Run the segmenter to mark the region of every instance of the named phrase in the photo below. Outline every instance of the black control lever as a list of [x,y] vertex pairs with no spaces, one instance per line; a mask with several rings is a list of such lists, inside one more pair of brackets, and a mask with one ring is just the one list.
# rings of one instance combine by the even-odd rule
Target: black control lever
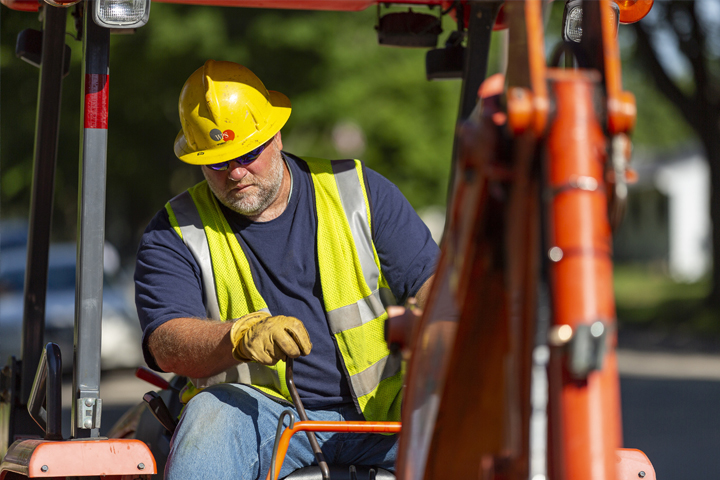
[[145,401],[154,417],[172,434],[173,434],[177,425],[177,420],[173,417],[165,403],[158,393],[151,391],[142,396],[144,401]]
[[[294,404],[302,421],[308,421],[307,415],[294,383],[293,366],[293,358],[288,358],[286,362],[286,378],[288,387]],[[330,475],[329,468],[317,440],[314,432],[306,431],[307,437],[310,443],[321,471],[322,479],[325,480],[330,480]]]

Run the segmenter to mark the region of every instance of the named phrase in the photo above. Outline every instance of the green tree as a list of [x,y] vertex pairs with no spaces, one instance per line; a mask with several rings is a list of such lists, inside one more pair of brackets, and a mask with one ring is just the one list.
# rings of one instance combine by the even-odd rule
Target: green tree
[[[107,219],[107,237],[131,255],[148,220],[168,199],[202,178],[198,168],[183,164],[173,155],[172,144],[180,128],[177,112],[178,93],[187,77],[208,59],[235,61],[247,65],[272,89],[286,93],[293,103],[293,113],[282,134],[288,152],[333,158],[358,157],[397,184],[416,208],[445,202],[455,121],[459,100],[459,81],[427,82],[424,73],[424,50],[387,48],[377,45],[375,9],[359,12],[316,12],[192,6],[154,3],[148,24],[132,35],[111,36]],[[2,9],[2,65],[0,168],[4,217],[28,211],[38,70],[13,57],[15,37],[22,28],[42,28],[35,14]],[[81,44],[67,36],[73,51],[72,73],[65,79],[54,223],[58,237],[72,238],[75,230],[80,92],[79,81]],[[75,33],[70,18],[68,32]]]
[[[709,300],[713,306],[720,307],[720,262],[717,257],[720,250],[720,13],[715,2],[700,0],[692,2],[681,0],[656,2],[650,15],[633,27],[636,34],[636,58],[646,69],[658,90],[674,105],[702,143],[710,167],[711,177],[711,196],[712,242],[715,259],[713,263],[713,282]],[[688,67],[679,72],[667,60],[672,52],[677,52],[676,63],[684,64]]]

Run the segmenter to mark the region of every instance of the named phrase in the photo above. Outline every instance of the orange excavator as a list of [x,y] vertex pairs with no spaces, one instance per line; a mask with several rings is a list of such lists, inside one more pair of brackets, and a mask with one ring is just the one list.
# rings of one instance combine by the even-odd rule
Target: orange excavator
[[[378,38],[381,44],[427,48],[427,79],[459,78],[462,82],[446,224],[435,280],[424,313],[409,308],[386,322],[388,348],[407,363],[402,422],[361,422],[327,423],[306,421],[299,396],[294,396],[300,419],[281,417],[268,479],[276,480],[288,444],[295,432],[348,431],[401,434],[395,478],[405,480],[460,479],[653,480],[656,472],[642,451],[622,448],[613,289],[611,231],[621,221],[631,174],[629,137],[635,122],[635,98],[622,87],[617,31],[621,24],[636,22],[650,11],[653,0],[567,0],[564,5],[562,42],[548,58],[545,47],[544,12],[550,3],[542,0],[404,0],[391,2],[409,9],[380,15],[382,3],[374,0],[174,0],[178,3],[221,6],[356,11],[378,6]],[[22,359],[12,359],[2,371],[0,414],[1,479],[74,477],[149,478],[161,471],[179,408],[175,385],[142,370],[138,373],[161,390],[145,395],[147,405],[128,413],[106,439],[99,436],[102,402],[99,394],[105,190],[109,89],[109,37],[111,29],[140,29],[149,19],[150,0],[1,0],[7,8],[42,13],[43,32],[24,31],[18,40],[17,54],[41,68],[26,279]],[[82,14],[83,68],[83,109],[71,438],[62,438],[60,410],[62,355],[56,344],[42,345],[50,220],[41,213],[50,209],[60,110],[59,91],[70,57],[64,42],[67,6]],[[319,459],[316,470],[292,473],[287,479],[393,478],[393,474],[374,470],[339,472]],[[492,30],[507,30],[507,71],[502,75],[486,77]],[[436,48],[440,17],[453,16],[459,28],[443,48]],[[440,6],[440,16],[418,12],[425,6]],[[287,374],[290,390],[294,391],[291,363]]]

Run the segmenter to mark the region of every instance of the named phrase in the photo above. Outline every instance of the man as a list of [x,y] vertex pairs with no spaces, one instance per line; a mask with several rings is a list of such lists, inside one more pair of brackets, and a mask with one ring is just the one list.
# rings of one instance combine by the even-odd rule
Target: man
[[[155,369],[186,376],[193,380],[181,394],[186,406],[173,439],[165,476],[170,479],[207,478],[263,478],[269,469],[275,432],[281,411],[293,407],[285,380],[285,360],[295,357],[295,383],[311,420],[400,420],[402,377],[399,361],[387,351],[382,332],[387,315],[380,300],[381,291],[392,291],[399,304],[414,296],[423,305],[439,251],[428,231],[396,187],[355,160],[332,161],[298,157],[284,152],[280,130],[290,115],[290,102],[282,93],[269,91],[249,69],[235,63],[209,61],[189,77],[181,92],[179,106],[182,129],[174,144],[178,159],[201,167],[206,180],[171,200],[153,219],[143,235],[136,265],[136,303],[144,332],[143,347],[147,363]],[[395,435],[318,434],[327,462],[342,465],[374,465],[393,470],[396,449]],[[315,461],[305,436],[293,438],[280,477]]]

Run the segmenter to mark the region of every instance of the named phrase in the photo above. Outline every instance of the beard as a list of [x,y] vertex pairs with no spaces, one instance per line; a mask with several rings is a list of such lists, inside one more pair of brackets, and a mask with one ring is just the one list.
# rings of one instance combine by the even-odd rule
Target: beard
[[[202,171],[212,191],[221,203],[230,209],[244,216],[252,217],[260,214],[271,205],[276,198],[281,186],[283,178],[283,162],[282,155],[279,149],[275,149],[271,158],[271,167],[267,175],[263,178],[255,176],[250,172],[238,182],[227,179],[224,184],[217,184]],[[236,189],[238,185],[250,186],[241,190]]]

